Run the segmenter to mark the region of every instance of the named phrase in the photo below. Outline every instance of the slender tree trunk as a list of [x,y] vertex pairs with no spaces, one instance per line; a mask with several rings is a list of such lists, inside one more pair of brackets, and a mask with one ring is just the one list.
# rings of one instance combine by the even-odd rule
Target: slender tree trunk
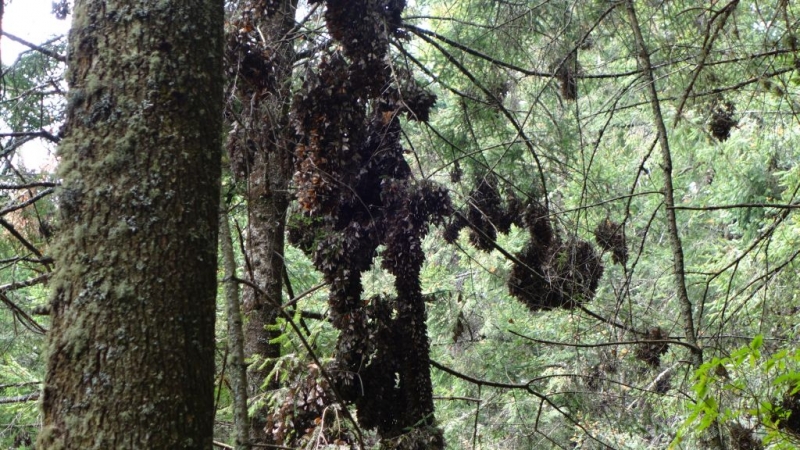
[[[236,264],[231,232],[228,220],[228,214],[222,209],[220,217],[220,246],[224,267],[226,312],[228,335],[228,348],[231,386],[233,393],[234,427],[236,439],[235,446],[236,450],[247,450],[251,448],[249,440],[249,423],[247,399],[247,380],[244,347],[243,322],[239,302],[239,289],[236,279]],[[226,208],[224,200],[221,204],[221,208]]]
[[[651,62],[636,14],[635,8],[632,0],[627,0],[625,5],[627,11],[637,48],[638,58],[647,84],[648,92],[662,156],[661,164],[664,175],[664,193],[667,223],[673,259],[673,266],[674,284],[676,289],[686,341],[692,346],[691,354],[693,366],[698,369],[703,363],[703,352],[697,340],[693,314],[693,306],[686,287],[684,255],[675,209],[674,189],[672,174],[672,161],[666,126],[661,111],[659,99]],[[715,421],[704,440],[708,448],[716,450],[724,449],[719,428],[719,424]]]
[[[3,25],[2,27],[4,13],[5,1],[6,0],[0,0],[0,42],[2,41],[2,37]],[[2,67],[2,54],[0,51],[0,67]]]
[[[291,74],[295,57],[293,39],[289,35],[295,24],[294,18],[297,0],[283,0],[279,2],[253,1],[240,3],[238,20],[246,21],[241,28],[252,29],[251,36],[256,43],[240,62],[240,68],[237,94],[241,102],[248,105],[243,129],[236,131],[243,135],[238,142],[247,142],[241,150],[253,152],[247,180],[248,225],[246,251],[250,264],[248,278],[263,290],[264,295],[247,288],[243,292],[245,324],[245,355],[252,362],[248,375],[249,395],[251,399],[260,397],[264,392],[261,386],[276,387],[275,381],[265,380],[274,365],[262,363],[267,358],[274,358],[280,355],[279,345],[269,343],[276,335],[276,331],[268,331],[267,327],[275,323],[282,297],[284,262],[283,258],[285,225],[290,196],[288,186],[292,173],[292,133],[288,126],[288,118],[291,96]],[[251,417],[251,437],[254,443],[271,443],[270,430],[266,430],[268,411],[263,407],[256,410]],[[254,54],[264,62],[263,66],[251,59]],[[250,71],[254,67],[270,67],[269,71],[258,70]]]
[[61,236],[55,252],[57,266],[52,281],[52,327],[43,399],[44,425],[36,446],[43,449],[211,449],[213,425],[214,338],[222,102],[222,54],[223,2],[215,0],[132,2],[117,0],[85,0],[76,2],[69,51],[67,132],[59,148],[63,186],[60,190]]

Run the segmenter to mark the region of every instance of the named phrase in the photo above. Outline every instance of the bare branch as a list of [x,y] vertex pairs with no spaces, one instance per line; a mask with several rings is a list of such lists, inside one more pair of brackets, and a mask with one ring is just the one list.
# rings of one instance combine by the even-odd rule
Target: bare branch
[[674,206],[670,209],[677,210],[704,211],[726,210],[728,209],[751,208],[767,208],[786,209],[790,210],[795,209],[800,209],[800,204],[796,203],[786,204],[762,203],[738,203],[740,204],[720,205],[696,206]]
[[23,39],[9,33],[5,31],[2,31],[2,35],[5,36],[11,40],[19,43],[54,59],[60,62],[66,62],[66,57],[57,53],[53,51],[40,46],[29,42]]
[[36,285],[40,284],[46,281],[50,278],[51,274],[50,273],[46,273],[39,276],[22,281],[16,282],[11,283],[0,286],[0,293],[3,293],[19,289]]
[[18,132],[0,133],[0,137],[36,137],[43,138],[51,142],[56,143],[60,142],[60,138],[44,130],[33,132]]
[[6,305],[10,309],[16,320],[19,320],[24,327],[33,332],[39,334],[46,334],[46,329],[44,328],[14,302],[4,293],[0,291],[0,302]]
[[0,211],[0,216],[3,216],[11,212],[19,210],[24,208],[34,203],[44,197],[54,192],[54,188],[48,188],[27,200],[21,203],[14,205],[8,207]]
[[647,339],[628,341],[602,342],[586,344],[567,342],[558,342],[539,339],[527,336],[513,330],[508,330],[510,333],[522,338],[530,341],[547,345],[552,345],[579,348],[595,348],[611,346],[628,345],[646,344],[661,343],[677,345],[686,347],[696,352],[697,348],[685,342],[671,339],[657,340],[651,340]]
[[44,258],[43,254],[20,233],[16,229],[16,228],[4,219],[0,218],[0,226],[4,227],[10,233],[26,248],[34,254],[40,258]]
[[[672,167],[672,159],[667,130],[662,113],[656,82],[648,51],[637,16],[633,0],[627,0],[625,4],[636,46],[638,59],[647,81],[647,88],[654,124],[657,130],[659,143],[662,155],[661,167],[664,175],[664,200],[666,207],[666,218],[673,259],[673,268],[674,284],[679,302],[681,318],[687,342],[693,346],[691,353],[693,366],[698,369],[703,363],[703,351],[697,344],[697,331],[695,327],[693,313],[693,305],[689,297],[685,275],[684,252],[674,208],[675,204]],[[714,421],[713,425],[708,430],[708,447],[714,449],[723,449],[718,422]]]
[[705,66],[714,43],[720,32],[727,22],[728,19],[738,5],[739,0],[733,0],[728,4],[717,14],[715,18],[709,21],[708,25],[709,29],[716,22],[713,32],[708,32],[709,30],[705,33],[705,40],[699,60],[693,71],[692,76],[686,89],[679,103],[673,122],[673,127],[677,126],[681,116],[684,107],[691,93],[698,76]]
[[[247,375],[244,350],[243,319],[239,303],[240,299],[239,285],[232,278],[236,276],[236,264],[231,231],[227,212],[220,213],[220,222],[219,237],[225,277],[229,279],[224,288],[228,337],[228,345],[226,349],[230,356],[230,363],[232,367],[232,373],[230,377],[231,389],[233,396],[234,425],[237,441],[245,449],[249,448],[250,443],[249,432],[250,422],[247,409]],[[224,198],[221,204],[224,208]]]
[[2,390],[10,388],[27,387],[28,386],[39,385],[42,383],[39,381],[35,381],[31,382],[12,383],[8,384],[0,384],[0,390]]
[[537,380],[536,378],[526,383],[521,384],[503,383],[479,379],[454,370],[431,359],[430,364],[436,368],[451,375],[477,385],[482,386],[494,387],[503,389],[524,390],[545,402],[573,424],[580,429],[591,439],[604,446],[604,448],[612,448],[606,443],[597,438],[576,419],[572,417],[569,413],[563,410],[557,405],[547,396],[536,391],[532,388],[531,384]]
[[480,83],[477,79],[453,54],[449,52],[436,42],[430,37],[422,33],[414,33],[419,37],[435,48],[439,52],[489,98],[493,101],[493,105],[497,107],[508,120],[522,140],[524,144],[528,149],[536,164],[545,204],[545,208],[549,209],[549,202],[547,194],[548,190],[542,162],[533,144],[533,142],[527,135],[522,126],[513,115],[492,92]]
[[36,392],[32,393],[18,396],[6,397],[0,397],[0,404],[4,404],[21,403],[30,402],[38,400],[40,396],[40,392]]
[[33,183],[18,184],[20,185],[12,184],[0,184],[0,190],[21,190],[33,188],[38,187],[55,187],[60,186],[60,183],[52,182],[31,182]]

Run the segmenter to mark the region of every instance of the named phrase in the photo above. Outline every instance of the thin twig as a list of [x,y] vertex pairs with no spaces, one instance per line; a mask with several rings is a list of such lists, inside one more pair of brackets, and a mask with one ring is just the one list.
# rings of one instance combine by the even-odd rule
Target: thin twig
[[585,344],[566,342],[559,342],[539,339],[527,336],[513,330],[508,330],[508,332],[517,336],[533,342],[549,345],[564,346],[578,348],[592,348],[625,345],[650,344],[656,344],[660,343],[677,345],[686,347],[695,352],[697,349],[692,345],[682,341],[670,339],[652,340],[648,339],[627,341],[602,342]]
[[479,386],[485,386],[505,389],[524,390],[545,402],[574,425],[581,430],[591,439],[600,444],[605,448],[611,448],[608,444],[596,437],[576,419],[553,402],[547,395],[538,392],[530,385],[538,379],[531,380],[527,383],[521,384],[503,383],[480,379],[462,373],[434,361],[430,359],[430,364],[436,368],[451,375]]
[[549,210],[549,200],[547,195],[548,189],[543,165],[534,145],[532,139],[529,138],[522,126],[508,109],[503,106],[502,102],[498,99],[496,95],[480,83],[473,73],[464,66],[455,56],[440,45],[430,37],[422,33],[417,33],[412,29],[411,31],[436,49],[440,53],[451,63],[492,101],[492,105],[500,110],[500,111],[508,120],[532,156],[537,167],[538,176],[542,191],[545,208]]
[[[716,39],[730,16],[737,7],[739,0],[734,0],[727,5],[708,22],[708,29],[716,22],[713,32],[707,29],[704,37],[705,39],[701,53],[699,56],[699,61],[692,72],[692,76],[684,93],[679,102],[672,126],[676,127],[681,118],[684,107],[701,72],[705,66]],[[716,21],[717,17],[721,20]]]

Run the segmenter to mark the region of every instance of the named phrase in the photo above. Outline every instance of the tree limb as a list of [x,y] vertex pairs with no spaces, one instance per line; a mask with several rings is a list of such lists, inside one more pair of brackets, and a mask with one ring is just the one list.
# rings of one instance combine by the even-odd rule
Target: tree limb
[[0,286],[0,293],[4,293],[10,291],[32,286],[42,283],[46,281],[50,278],[51,273],[46,273],[33,278],[22,281],[9,283],[4,285]]
[[48,188],[27,200],[21,203],[14,205],[8,207],[0,211],[0,216],[3,216],[9,213],[17,210],[22,209],[34,203],[40,199],[54,192],[54,188]]
[[43,138],[51,142],[56,143],[60,142],[60,138],[44,130],[32,132],[16,132],[0,133],[0,137],[38,137]]
[[53,51],[40,46],[29,42],[23,39],[9,33],[5,31],[2,31],[2,35],[5,36],[11,40],[21,44],[52,58],[60,62],[66,62],[66,57],[57,53]]
[[23,236],[15,228],[15,227],[5,220],[0,217],[0,225],[12,234],[20,243],[34,254],[40,258],[44,258],[43,257],[42,253],[34,246]]
[[38,400],[40,396],[40,392],[35,392],[28,394],[23,395],[8,397],[0,397],[0,404],[24,403]]
[[31,182],[33,183],[18,184],[0,184],[0,190],[20,190],[32,188],[37,187],[55,187],[60,186],[60,183],[52,182]]
[[765,203],[738,203],[740,204],[720,205],[696,206],[673,206],[672,209],[677,210],[706,211],[725,210],[729,209],[748,208],[760,208],[793,209],[800,209],[800,204],[796,203],[785,204]]

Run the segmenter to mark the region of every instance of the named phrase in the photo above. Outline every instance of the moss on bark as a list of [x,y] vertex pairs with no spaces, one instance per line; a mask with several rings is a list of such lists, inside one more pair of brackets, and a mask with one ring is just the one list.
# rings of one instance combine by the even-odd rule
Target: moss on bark
[[43,401],[44,427],[36,446],[51,449],[134,448],[210,448],[212,440],[216,247],[222,98],[222,43],[223,5],[222,1],[136,2],[88,0],[76,3],[68,57],[70,88],[66,135],[60,147],[62,233],[55,251],[57,266],[52,283],[52,329]]

